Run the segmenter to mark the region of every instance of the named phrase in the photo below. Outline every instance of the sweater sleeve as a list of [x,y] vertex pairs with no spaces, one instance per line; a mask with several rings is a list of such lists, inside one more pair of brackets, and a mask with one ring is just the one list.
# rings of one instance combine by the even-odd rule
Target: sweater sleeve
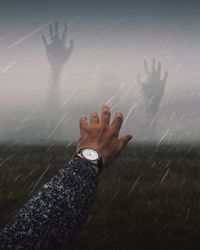
[[6,226],[0,234],[0,249],[71,249],[71,243],[73,235],[76,230],[87,218],[89,206],[93,203],[95,197],[98,179],[88,162],[82,159],[75,159],[69,162],[68,166],[63,169],[46,184],[41,188],[37,195],[30,199],[16,215]]

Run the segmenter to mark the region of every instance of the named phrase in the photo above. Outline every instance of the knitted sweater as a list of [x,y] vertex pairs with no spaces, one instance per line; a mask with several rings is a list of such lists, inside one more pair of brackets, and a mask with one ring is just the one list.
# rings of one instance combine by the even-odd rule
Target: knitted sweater
[[82,159],[74,159],[63,169],[46,184],[42,187],[38,193],[26,203],[13,219],[11,219],[0,234],[0,249],[11,249],[16,250],[21,249],[25,249],[29,250],[36,249],[48,250],[53,249],[71,249],[73,236],[76,230],[87,218],[89,206],[93,203],[95,196],[98,182],[97,177],[90,165],[90,163]]

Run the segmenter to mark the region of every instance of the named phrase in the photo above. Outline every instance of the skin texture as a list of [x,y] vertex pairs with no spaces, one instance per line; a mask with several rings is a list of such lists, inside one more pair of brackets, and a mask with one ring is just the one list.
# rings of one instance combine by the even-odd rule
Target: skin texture
[[119,154],[124,148],[127,144],[132,138],[132,135],[128,134],[124,135],[120,137],[119,136],[120,129],[123,121],[123,114],[119,112],[116,113],[114,119],[110,124],[110,119],[111,115],[109,106],[103,106],[100,118],[97,113],[93,111],[90,115],[90,120],[88,123],[86,115],[83,115],[80,119],[80,135],[76,149],[76,153],[83,147],[87,147],[92,148],[98,151],[102,157],[104,167],[107,167]]
[[146,76],[142,81],[139,74],[138,78],[138,82],[141,89],[145,101],[146,111],[148,122],[152,122],[155,118],[157,116],[160,105],[161,100],[163,96],[168,76],[168,72],[166,71],[162,79],[161,74],[161,62],[156,63],[155,59],[153,58],[151,70],[149,70],[146,59],[145,61],[144,59],[144,70],[146,74]]
[[[88,209],[94,201],[95,195],[97,190],[98,180],[97,176],[93,172],[91,163],[83,159],[75,158],[70,161],[62,170],[40,189],[38,193],[29,200],[8,223],[0,233],[0,249],[10,250],[17,249],[26,249],[33,250],[40,249],[44,250],[63,249],[73,249],[72,244],[73,238],[81,224],[85,222],[88,216]],[[110,110],[108,106],[103,106],[100,119],[96,112],[91,113],[90,120],[88,124],[86,117],[82,116],[80,120],[80,137],[77,146],[77,151],[82,147],[90,147],[95,149],[101,154],[105,167],[111,163],[127,144],[132,137],[131,135],[125,135],[119,138],[119,133],[123,119],[122,113],[116,113],[114,119],[110,125]]]

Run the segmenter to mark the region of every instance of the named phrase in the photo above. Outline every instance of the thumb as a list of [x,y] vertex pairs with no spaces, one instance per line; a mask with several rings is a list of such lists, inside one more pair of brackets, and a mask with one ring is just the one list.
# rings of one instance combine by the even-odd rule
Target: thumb
[[124,149],[124,148],[133,137],[131,136],[133,135],[127,134],[119,138],[120,142],[120,151]]
[[141,83],[141,77],[139,73],[137,76],[137,81],[140,85]]

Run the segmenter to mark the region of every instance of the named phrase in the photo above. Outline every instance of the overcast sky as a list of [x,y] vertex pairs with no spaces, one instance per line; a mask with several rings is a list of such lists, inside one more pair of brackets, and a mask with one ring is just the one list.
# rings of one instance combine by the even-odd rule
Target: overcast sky
[[[169,74],[165,91],[160,107],[157,127],[153,134],[157,140],[175,142],[183,141],[192,142],[200,139],[200,75],[199,71],[200,53],[200,7],[198,1],[73,1],[49,1],[19,1],[15,3],[11,1],[1,1],[0,16],[0,89],[0,115],[2,122],[0,128],[0,141],[39,142],[43,143],[46,137],[51,138],[51,134],[59,139],[74,140],[78,135],[78,121],[80,114],[100,109],[100,105],[114,96],[113,102],[110,102],[114,112],[119,110],[124,112],[125,122],[121,132],[126,131],[133,133],[137,141],[153,139],[146,130],[146,124],[144,99],[136,81],[138,73],[145,78],[143,61],[145,57],[150,65],[153,57],[162,62],[162,75],[167,69]],[[65,66],[61,74],[61,81],[59,85],[61,106],[57,119],[56,127],[52,132],[47,132],[48,117],[48,100],[51,77],[51,69],[47,59],[46,52],[41,37],[43,33],[48,37],[49,27],[56,19],[59,23],[61,29],[66,22],[68,26],[67,47],[71,38],[73,38],[75,46],[71,57]]]

